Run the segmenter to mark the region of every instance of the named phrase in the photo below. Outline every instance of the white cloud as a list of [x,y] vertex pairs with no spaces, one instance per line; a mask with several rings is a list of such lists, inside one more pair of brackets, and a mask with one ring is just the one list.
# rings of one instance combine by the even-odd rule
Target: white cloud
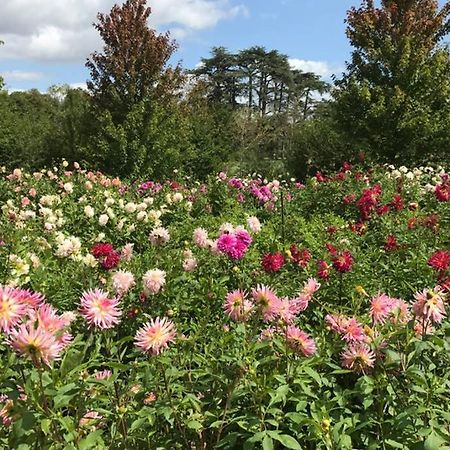
[[68,85],[73,89],[78,89],[87,90],[87,86],[85,82],[80,82],[76,83],[72,83]]
[[295,58],[290,58],[289,62],[292,68],[306,72],[312,72],[325,78],[329,78],[331,75],[343,70],[338,67],[332,67],[328,62],[324,61],[316,61],[299,59]]
[[[98,11],[107,13],[118,0],[0,0],[0,36],[5,43],[0,49],[0,58],[26,58],[40,61],[69,62],[80,62],[94,50],[102,47],[98,34],[92,26]],[[220,21],[249,13],[243,5],[232,5],[236,0],[154,0],[151,2],[152,12],[149,22],[152,27],[164,28],[170,25],[175,30],[174,34],[179,40],[196,31],[213,27]]]
[[10,71],[5,71],[0,73],[0,77],[1,75],[7,82],[12,81],[24,81],[35,80],[43,78],[44,74],[43,74],[39,72],[25,71],[17,70],[12,70]]

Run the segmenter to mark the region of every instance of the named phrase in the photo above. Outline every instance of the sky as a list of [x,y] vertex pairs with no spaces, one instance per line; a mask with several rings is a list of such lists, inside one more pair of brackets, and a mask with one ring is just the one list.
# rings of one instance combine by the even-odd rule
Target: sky
[[[207,57],[212,46],[223,46],[233,52],[256,45],[264,46],[269,50],[276,49],[289,56],[292,66],[307,71],[312,71],[327,79],[334,73],[339,75],[345,68],[345,61],[349,59],[351,49],[345,34],[345,13],[351,6],[360,4],[359,0],[147,0],[152,9],[149,25],[161,32],[169,30],[178,43],[179,48],[172,59],[172,63],[180,62],[184,68],[194,68],[203,57]],[[69,84],[74,87],[83,87],[90,76],[83,63],[93,50],[101,50],[101,40],[92,25],[98,12],[108,13],[113,5],[122,0],[0,0],[0,39],[6,44],[0,47],[0,75],[4,77],[8,91],[36,88],[43,92],[53,85]]]

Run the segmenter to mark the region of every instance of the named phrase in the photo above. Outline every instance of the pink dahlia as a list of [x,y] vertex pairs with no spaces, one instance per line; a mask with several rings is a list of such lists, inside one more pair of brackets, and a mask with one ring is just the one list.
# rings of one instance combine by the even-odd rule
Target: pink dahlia
[[196,245],[201,248],[206,248],[208,245],[208,231],[203,228],[199,227],[194,230],[193,235],[193,240]]
[[141,350],[146,353],[151,353],[155,355],[160,354],[161,350],[167,347],[169,343],[174,341],[176,336],[176,330],[174,324],[166,318],[161,319],[158,317],[153,319],[138,330],[135,339],[135,345]]
[[107,293],[99,289],[85,291],[80,300],[80,313],[88,323],[91,326],[102,329],[110,329],[120,322],[120,317],[122,313],[119,307],[119,300],[116,298],[109,298]]
[[250,246],[252,242],[252,239],[249,233],[244,229],[236,229],[235,234],[235,238],[236,236],[237,240],[242,242],[245,246],[246,247]]
[[307,357],[314,355],[316,351],[316,345],[313,339],[304,332],[297,327],[292,325],[287,327],[286,334],[286,340],[288,345],[294,352],[299,353]]
[[38,308],[30,313],[30,318],[33,322],[37,322],[41,328],[49,333],[53,334],[56,340],[63,350],[73,339],[72,335],[65,330],[70,323],[68,322],[66,317],[58,315],[56,309],[45,303]]
[[247,218],[247,224],[251,232],[255,234],[260,232],[261,230],[261,224],[259,220],[256,216],[252,216]]
[[251,295],[255,305],[262,315],[264,321],[270,321],[274,320],[277,316],[279,310],[280,304],[280,300],[271,288],[263,285],[258,285],[256,289],[252,289]]
[[28,305],[22,301],[20,290],[8,287],[0,286],[0,331],[10,332],[11,329],[21,322],[28,309]]
[[296,318],[299,313],[304,310],[304,304],[297,299],[290,300],[289,298],[283,298],[279,300],[276,314],[279,320],[286,324],[291,324]]
[[371,301],[370,312],[371,317],[374,324],[384,324],[391,313],[391,312],[395,305],[393,301],[390,297],[385,294],[378,294],[377,296],[373,297]]
[[297,311],[297,314],[307,309],[310,299],[311,301],[311,296],[308,295],[302,292],[296,298],[292,300],[292,302],[295,306],[295,310]]
[[112,375],[112,374],[111,370],[106,369],[102,371],[96,371],[94,374],[94,378],[97,380],[105,380],[111,377]]
[[315,292],[319,289],[321,285],[320,284],[315,278],[309,278],[305,284],[303,288],[302,293],[310,297],[311,298]]
[[224,233],[218,239],[217,244],[217,248],[223,253],[229,254],[236,244],[237,240],[234,234],[230,234]]
[[416,300],[413,306],[413,311],[416,317],[427,320],[430,320],[435,323],[440,323],[446,315],[444,303],[444,293],[438,285],[433,290],[425,289],[421,292],[416,293],[414,297]]
[[391,317],[390,319],[392,323],[397,324],[407,324],[411,320],[412,316],[410,312],[410,305],[406,302],[404,300],[395,298],[396,299],[392,299],[393,305],[391,313]]
[[363,326],[354,318],[350,318],[347,322],[344,328],[343,333],[342,339],[348,342],[362,342],[366,341],[367,337],[364,331]]
[[146,295],[154,295],[158,293],[165,284],[166,280],[165,281],[166,272],[158,269],[154,269],[146,272],[143,277],[144,291]]
[[43,363],[50,365],[53,360],[59,359],[62,350],[62,346],[57,341],[54,335],[38,325],[36,328],[34,321],[28,321],[27,323],[23,324],[11,331],[8,337],[7,342],[16,352],[22,355],[29,356],[35,365],[39,366]]
[[343,367],[349,369],[358,373],[365,373],[369,369],[373,367],[376,359],[375,354],[366,343],[354,343],[348,345],[341,354],[341,362]]
[[122,296],[128,292],[135,284],[135,279],[132,273],[128,271],[124,271],[120,270],[115,273],[112,277],[112,284],[115,291],[118,296]]
[[345,332],[349,319],[345,316],[340,314],[336,314],[332,315],[329,314],[325,316],[326,328],[335,333],[343,334]]
[[43,304],[45,300],[45,296],[43,294],[36,292],[34,292],[28,289],[18,289],[19,294],[21,299],[21,302],[28,305],[33,308],[37,308],[42,304]]
[[244,291],[240,290],[236,290],[228,294],[225,301],[223,307],[226,314],[233,320],[239,322],[245,321],[248,317],[254,306],[252,302],[247,299],[247,295]]

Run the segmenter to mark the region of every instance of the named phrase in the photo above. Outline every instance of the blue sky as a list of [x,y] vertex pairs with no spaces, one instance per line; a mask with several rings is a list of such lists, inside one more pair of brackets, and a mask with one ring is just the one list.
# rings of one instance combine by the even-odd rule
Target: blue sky
[[[181,60],[184,67],[192,68],[199,62],[201,57],[208,56],[211,46],[224,46],[233,51],[256,45],[262,45],[269,49],[277,49],[291,58],[296,67],[314,71],[328,79],[332,73],[341,73],[351,52],[345,33],[345,13],[351,6],[360,4],[358,0],[147,0],[153,11],[150,23],[160,31],[171,30],[180,47],[174,56],[174,62]],[[8,90],[36,88],[44,92],[51,85],[69,84],[82,87],[88,77],[84,64],[86,57],[102,44],[92,26],[97,11],[108,12],[116,0],[17,0],[0,0],[0,39],[6,42],[0,49],[0,73],[5,78]]]

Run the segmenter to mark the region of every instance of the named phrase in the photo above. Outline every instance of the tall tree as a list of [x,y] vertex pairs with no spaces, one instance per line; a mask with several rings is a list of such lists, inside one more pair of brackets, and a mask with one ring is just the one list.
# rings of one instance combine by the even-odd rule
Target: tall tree
[[146,6],[146,0],[127,0],[122,6],[114,5],[109,14],[98,13],[98,23],[93,25],[99,33],[104,43],[103,52],[94,52],[87,61],[86,65],[90,72],[91,79],[87,83],[88,89],[99,108],[110,111],[112,116],[115,120],[120,121],[136,104],[145,99],[153,92],[156,84],[163,74],[166,65],[176,47],[175,43],[170,40],[169,34],[158,34],[148,26],[148,19],[152,10]]
[[151,173],[155,168],[152,162],[162,151],[154,147],[155,131],[153,127],[162,118],[158,102],[167,104],[167,112],[172,110],[169,106],[171,98],[160,100],[167,95],[171,96],[179,85],[181,78],[179,69],[172,70],[165,67],[176,46],[167,34],[157,34],[147,23],[151,10],[146,4],[146,0],[126,0],[122,6],[115,5],[108,15],[98,13],[98,23],[94,25],[104,42],[103,51],[99,53],[93,53],[86,63],[92,77],[87,83],[98,117],[98,131],[94,141],[94,151],[100,160],[102,168],[108,172],[124,176],[134,174]]
[[373,0],[364,0],[359,8],[351,8],[347,15],[347,35],[354,50],[350,61],[347,65],[347,73],[339,80],[335,92],[337,118],[349,138],[372,147],[377,155],[386,160],[402,159],[407,161],[413,158],[417,160],[433,157],[443,148],[448,148],[450,144],[450,61],[448,48],[439,45],[450,29],[450,1],[440,9],[437,0],[382,0],[380,6],[376,7]]

